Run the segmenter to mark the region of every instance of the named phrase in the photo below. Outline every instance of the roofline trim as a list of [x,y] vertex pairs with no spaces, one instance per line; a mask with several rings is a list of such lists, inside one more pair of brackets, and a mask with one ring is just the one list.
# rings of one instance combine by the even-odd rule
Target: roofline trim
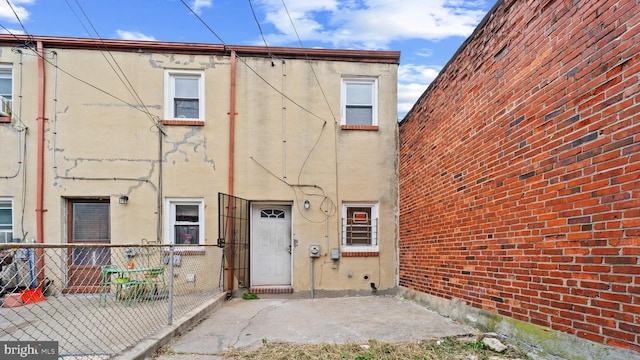
[[287,58],[317,60],[362,62],[396,64],[400,64],[400,51],[359,50],[279,47],[195,43],[105,39],[46,36],[37,36],[0,34],[0,45],[16,46],[16,44],[32,42],[42,42],[45,48],[81,49],[94,50],[110,50],[140,52],[146,51],[151,52],[166,52],[190,54],[217,55],[229,55],[232,49],[240,56]]

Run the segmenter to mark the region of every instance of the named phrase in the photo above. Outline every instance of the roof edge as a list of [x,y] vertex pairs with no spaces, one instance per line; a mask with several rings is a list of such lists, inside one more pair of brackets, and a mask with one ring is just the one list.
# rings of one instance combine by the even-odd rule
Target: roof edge
[[200,43],[127,40],[65,37],[0,34],[0,45],[7,45],[14,46],[25,43],[42,42],[45,48],[81,49],[94,50],[110,50],[140,52],[146,51],[155,52],[166,52],[192,54],[221,55],[227,55],[233,50],[240,56],[265,57],[336,61],[344,61],[378,63],[395,64],[400,64],[400,51],[359,50],[333,49],[253,46]]

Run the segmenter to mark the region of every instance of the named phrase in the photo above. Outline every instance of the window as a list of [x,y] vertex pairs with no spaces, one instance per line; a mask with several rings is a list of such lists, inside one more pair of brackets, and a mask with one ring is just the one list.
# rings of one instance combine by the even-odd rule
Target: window
[[204,244],[204,202],[200,199],[167,199],[167,215],[165,243],[170,244],[182,245],[195,244]]
[[0,65],[0,116],[7,117],[11,115],[12,95],[12,65]]
[[346,126],[378,126],[377,109],[377,79],[342,79],[342,114],[341,125]]
[[342,217],[342,236],[343,246],[350,251],[377,251],[378,247],[377,234],[378,207],[377,204],[370,204],[351,203],[347,204],[343,204]]
[[165,71],[165,119],[184,120],[195,120],[204,121],[204,73],[201,71]]
[[12,242],[13,236],[13,212],[12,199],[0,198],[0,243],[7,243]]
[[263,218],[277,218],[284,219],[285,217],[285,213],[283,210],[275,209],[263,209],[265,210],[261,210],[260,217]]

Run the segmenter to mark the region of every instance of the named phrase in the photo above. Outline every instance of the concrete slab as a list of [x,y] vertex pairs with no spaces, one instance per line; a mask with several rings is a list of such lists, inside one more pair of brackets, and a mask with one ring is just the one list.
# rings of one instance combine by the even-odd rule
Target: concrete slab
[[232,299],[219,308],[201,323],[187,333],[168,344],[169,352],[156,358],[160,360],[198,359],[203,360],[217,359],[217,355],[230,348],[243,349],[253,349],[262,346],[263,341],[303,344],[333,343],[340,344],[349,342],[364,343],[371,339],[393,342],[398,341],[413,341],[438,338],[455,335],[477,334],[475,329],[443,317],[413,302],[392,296],[305,299],[262,299],[254,300]]

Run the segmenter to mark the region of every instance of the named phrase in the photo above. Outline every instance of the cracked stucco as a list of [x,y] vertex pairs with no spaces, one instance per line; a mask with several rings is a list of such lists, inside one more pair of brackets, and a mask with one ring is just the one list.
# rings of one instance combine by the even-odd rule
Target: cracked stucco
[[147,57],[151,68],[164,68],[188,66],[190,70],[196,67],[202,69],[211,69],[216,68],[217,65],[229,65],[229,59],[227,58],[212,56],[207,57],[208,62],[200,61],[196,60],[204,58],[201,56],[168,54],[157,54],[151,53],[141,55]]
[[207,137],[202,134],[202,130],[199,128],[194,128],[184,133],[181,139],[173,141],[167,139],[167,137],[163,138],[166,150],[168,144],[168,150],[163,153],[163,161],[175,165],[179,159],[173,155],[180,155],[183,162],[187,163],[191,161],[190,154],[202,156],[202,161],[210,166],[212,171],[216,170],[214,159],[209,158],[207,151]]

